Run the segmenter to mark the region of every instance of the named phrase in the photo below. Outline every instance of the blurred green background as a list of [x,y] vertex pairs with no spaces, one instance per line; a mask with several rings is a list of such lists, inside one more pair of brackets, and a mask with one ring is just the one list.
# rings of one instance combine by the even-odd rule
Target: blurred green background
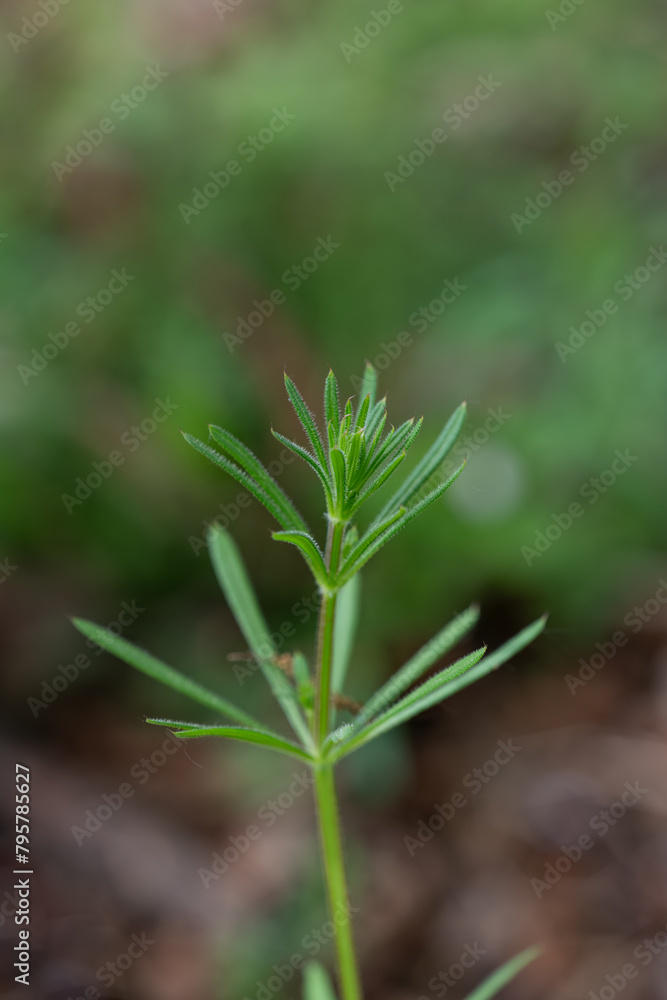
[[[115,718],[173,705],[166,695],[104,656],[51,711],[35,718],[26,701],[82,648],[67,614],[115,621],[124,601],[143,607],[128,636],[238,693],[223,658],[240,644],[201,545],[205,522],[226,515],[243,550],[272,626],[295,619],[293,608],[313,591],[298,555],[269,541],[270,519],[260,507],[233,508],[240,488],[186,447],[179,428],[204,437],[208,421],[226,426],[268,462],[281,453],[269,430],[297,433],[281,382],[287,369],[317,411],[328,366],[351,395],[366,358],[376,363],[394,423],[423,412],[422,451],[461,399],[468,400],[468,469],[443,502],[403,533],[365,573],[359,661],[349,693],[358,696],[455,611],[481,598],[493,640],[548,608],[552,621],[540,655],[571,655],[618,625],[630,608],[653,595],[665,564],[666,278],[661,256],[666,221],[665,10],[656,2],[504,3],[449,4],[424,0],[379,5],[139,0],[127,3],[44,0],[36,5],[6,1],[1,8],[0,281],[1,372],[0,559],[7,561],[0,592],[6,697],[12,729],[48,743],[74,731],[86,699],[114,706]],[[308,470],[289,465],[280,480],[315,524],[320,514],[320,493]],[[585,511],[542,555],[521,553],[577,500]],[[611,467],[617,449],[636,458],[614,483],[582,499],[581,487]],[[74,490],[114,453],[118,465],[87,494]],[[313,618],[300,617],[297,642],[311,651]],[[280,302],[259,323],[255,310],[277,289]],[[587,321],[576,352],[557,351]],[[248,700],[263,701],[260,685],[247,684]],[[237,336],[241,321],[257,324],[250,337]],[[639,271],[656,248],[659,267]],[[505,416],[485,432],[490,410]],[[448,280],[458,294],[437,300]],[[495,81],[479,100],[480,79]],[[563,170],[572,177],[556,197]],[[164,421],[149,422],[162,402]],[[447,139],[429,142],[438,127]]]

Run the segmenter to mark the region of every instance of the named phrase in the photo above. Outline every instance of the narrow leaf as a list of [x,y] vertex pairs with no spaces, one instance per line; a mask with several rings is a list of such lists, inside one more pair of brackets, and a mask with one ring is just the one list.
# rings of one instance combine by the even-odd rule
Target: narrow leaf
[[414,427],[415,422],[414,418],[410,418],[389,434],[380,449],[376,457],[376,463],[379,464],[388,459],[400,449],[404,448],[404,443],[410,435]]
[[330,453],[331,465],[336,487],[336,492],[337,508],[339,513],[343,510],[346,496],[346,466],[345,457],[339,448],[333,448]]
[[341,437],[349,432],[352,422],[352,403],[351,399],[348,399],[345,405],[343,416],[341,423],[341,429],[340,431]]
[[386,405],[386,399],[382,399],[370,410],[366,425],[366,436],[372,441],[371,448],[376,446],[382,433],[387,418]]
[[360,430],[364,429],[371,403],[370,395],[366,395],[362,398],[355,417],[355,430]]
[[422,416],[417,420],[405,441],[404,448],[406,452],[408,451],[411,446],[418,435],[422,427],[424,418]]
[[208,724],[189,721],[167,719],[165,718],[158,718],[146,717],[144,721],[149,724],[153,725],[162,726],[174,729],[185,729],[206,728]]
[[276,651],[237,546],[230,534],[221,528],[215,527],[209,532],[209,551],[217,578],[231,610],[251,651],[292,727],[299,737],[308,745],[310,738],[309,729],[303,716],[294,690],[280,669],[273,661]]
[[293,655],[292,664],[294,679],[296,686],[298,700],[305,712],[308,719],[310,719],[314,707],[315,697],[315,693],[313,681],[311,680],[307,662],[303,654],[297,652]]
[[189,434],[183,433],[185,440],[214,464],[221,468],[235,479],[249,491],[269,511],[282,527],[288,530],[301,530],[300,526],[303,522],[299,514],[296,521],[292,516],[286,517],[285,512],[265,490],[250,476],[243,469],[208,445]]
[[359,616],[360,600],[360,578],[357,574],[341,590],[338,595],[336,605],[336,614],[334,626],[333,647],[332,683],[333,690],[340,693],[343,689],[353,646]]
[[326,468],[326,457],[318,429],[313,415],[309,409],[293,381],[285,374],[285,384],[288,396],[310,442],[316,457],[322,466]]
[[484,655],[487,647],[483,647],[463,657],[444,670],[430,678],[382,714],[360,731],[355,727],[355,734],[331,752],[330,757],[332,761],[348,754],[420,713],[444,700],[452,694],[457,677],[471,671],[472,667],[480,661]]
[[501,666],[537,638],[541,634],[545,627],[548,615],[544,615],[485,657],[484,662],[478,669],[485,668],[481,676]]
[[96,644],[138,670],[178,692],[232,720],[252,726],[260,725],[249,714],[175,670],[147,652],[124,639],[114,635],[106,629],[84,619],[76,618],[72,620],[76,628]]
[[510,982],[529,964],[539,956],[541,949],[537,947],[530,947],[506,963],[493,973],[468,996],[466,1000],[492,1000],[502,988]]
[[404,517],[406,513],[405,508],[402,508],[383,521],[374,523],[350,552],[337,578],[338,585],[345,582],[371,557],[365,554],[371,550],[375,551],[384,544],[385,537]]
[[292,664],[295,681],[299,684],[308,684],[311,680],[307,661],[306,660],[302,653],[297,652],[293,655]]
[[271,497],[278,507],[282,510],[287,521],[291,520],[293,526],[299,530],[308,531],[306,523],[289,498],[261,462],[249,448],[227,431],[215,425],[209,425],[209,431],[214,440],[236,460],[267,494]]
[[319,963],[310,961],[306,964],[303,976],[303,1000],[337,1000],[336,995],[326,972],[323,966]]
[[[546,615],[525,628],[515,636],[493,652],[486,654],[481,662],[464,671],[456,670],[450,679],[443,678],[445,674],[457,667],[456,663],[427,681],[426,686],[439,677],[447,680],[445,692],[443,698],[448,698],[454,694],[490,673],[512,658],[515,654],[528,645],[542,632],[546,623]],[[426,685],[422,685],[406,697],[410,698]]]
[[335,375],[331,369],[327,376],[325,384],[324,409],[325,419],[326,425],[331,424],[335,435],[337,436],[340,424],[339,395],[337,381]]
[[367,702],[355,720],[355,728],[361,727],[380,712],[386,709],[409,687],[460,640],[475,624],[479,618],[479,608],[475,604],[457,616],[445,626],[395,673]]
[[329,421],[326,426],[327,428],[327,435],[329,450],[336,446],[338,442],[338,433],[331,421]]
[[325,587],[329,586],[328,574],[321,551],[311,536],[306,533],[294,531],[287,532],[273,532],[272,537],[276,540],[291,543],[299,548],[319,584]]
[[361,406],[366,396],[370,396],[370,405],[373,406],[375,402],[377,389],[378,377],[376,370],[368,361],[366,364],[359,391],[359,403],[357,413],[361,408]]
[[434,443],[402,485],[387,503],[380,516],[384,516],[399,505],[407,504],[438,468],[457,439],[464,421],[466,413],[466,404],[462,403],[451,416],[443,430]]
[[406,452],[402,452],[399,456],[392,461],[371,483],[369,487],[360,494],[354,506],[356,510],[372,495],[383,486],[387,479],[391,476],[404,460],[406,456]]
[[[495,670],[517,653],[531,643],[543,630],[548,616],[542,616],[492,653],[487,655],[479,662],[462,672],[458,671],[457,675],[445,683],[440,695],[432,705],[449,697]],[[370,740],[380,733],[374,730],[386,716],[392,715],[392,723],[389,728],[405,720],[401,717],[394,723],[394,713],[402,707],[403,702],[399,702],[383,716],[371,722],[367,728],[341,746],[332,759],[338,759],[367,742],[367,735]],[[422,690],[423,685],[406,697],[411,698]],[[450,671],[460,665],[463,661],[459,661],[446,669]],[[437,674],[425,684],[429,684],[441,675]],[[424,710],[420,707],[418,711]]]
[[209,549],[214,570],[222,590],[253,656],[260,663],[270,660],[275,651],[268,627],[263,616],[237,546],[231,535],[223,529],[216,526],[209,532]]
[[394,537],[401,529],[422,512],[444,493],[459,475],[465,466],[465,461],[449,479],[442,483],[418,503],[414,505],[409,509],[401,508],[388,518],[384,525],[384,530],[378,533],[374,528],[375,537],[371,539],[366,534],[351,552],[343,566],[337,578],[339,583],[345,582],[355,573],[359,571],[380,548]]
[[378,446],[372,463],[376,466],[382,463],[385,457],[389,452],[391,450],[396,433],[395,427],[391,426],[384,439]]
[[487,648],[483,646],[457,660],[451,665],[429,678],[385,711],[369,724],[368,729],[386,731],[433,706],[448,697],[448,685],[457,678],[466,673],[482,659]]
[[291,451],[303,459],[313,470],[321,481],[324,489],[328,507],[332,506],[332,496],[329,481],[325,469],[322,468],[312,454],[296,442],[294,442],[272,429],[273,436]]
[[364,443],[364,436],[362,431],[358,431],[353,434],[350,442],[346,460],[346,467],[348,471],[348,479],[351,489],[359,476],[359,467],[365,456]]
[[281,738],[267,731],[233,726],[222,727],[218,726],[208,726],[189,729],[182,729],[176,732],[176,735],[182,738],[199,738],[211,736],[218,737],[224,737],[235,740],[257,744],[287,755],[309,762],[313,759],[309,753],[290,741]]
[[390,707],[370,725],[377,724],[384,732],[389,722],[391,729],[441,701],[448,696],[445,689],[450,682],[461,676],[482,659],[486,650],[486,646],[482,646],[473,652],[469,653],[425,681]]

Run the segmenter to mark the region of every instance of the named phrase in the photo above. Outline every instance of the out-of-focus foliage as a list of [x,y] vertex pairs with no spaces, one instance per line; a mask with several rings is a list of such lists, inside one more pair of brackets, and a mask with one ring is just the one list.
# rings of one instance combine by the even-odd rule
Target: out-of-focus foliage
[[[348,374],[349,392],[365,357],[375,362],[399,421],[423,404],[426,420],[417,448],[425,449],[437,432],[441,415],[467,397],[470,433],[479,432],[466,473],[424,524],[417,524],[369,571],[361,638],[403,639],[432,628],[479,593],[515,595],[569,628],[594,626],[629,609],[643,586],[652,594],[659,550],[665,545],[663,437],[667,413],[663,270],[627,297],[625,276],[640,267],[665,235],[663,13],[656,4],[584,3],[554,22],[541,2],[457,4],[412,0],[361,47],[366,10],[353,3],[330,5],[186,2],[85,4],[72,0],[27,39],[24,3],[2,6],[0,260],[2,347],[0,509],[2,551],[18,566],[85,583],[87,603],[109,609],[136,590],[151,610],[137,630],[159,632],[168,646],[176,626],[154,610],[166,593],[196,620],[198,600],[216,598],[201,546],[204,522],[235,501],[239,490],[188,453],[178,427],[200,435],[211,417],[248,441],[267,463],[281,452],[264,427],[290,425],[280,377],[284,366],[318,397],[328,365]],[[253,542],[270,524],[254,502],[232,524],[276,626],[311,589],[297,555]],[[529,566],[521,550],[577,500],[585,513]],[[610,467],[617,449],[638,458],[595,503],[580,496],[581,486]],[[612,297],[619,309],[562,361],[555,347]],[[511,219],[565,170],[575,177],[532,222],[517,227]],[[76,307],[124,270],[134,278],[88,324]],[[123,460],[82,503],[63,501],[90,472],[117,450]],[[53,167],[106,117],[114,127],[75,168]],[[447,135],[404,180],[386,179],[439,126]],[[320,500],[307,474],[289,464],[282,472],[311,516]],[[74,320],[82,330],[39,371],[36,356]],[[276,289],[280,302],[245,340],[236,329]],[[132,432],[166,399],[178,407],[148,434]],[[483,98],[464,120],[455,107],[482,86]],[[209,173],[226,170],[231,159],[241,166],[221,191]],[[442,314],[418,315],[442,290],[450,282]],[[597,142],[609,119],[618,124],[602,153]],[[317,271],[294,271],[319,246]],[[502,414],[490,435],[483,432],[489,409]],[[150,67],[155,90],[138,92]]]
[[[94,756],[97,734],[147,710],[177,715],[178,697],[156,700],[156,685],[87,647],[65,618],[70,613],[123,625],[123,634],[257,715],[267,708],[247,663],[224,658],[244,645],[221,601],[204,546],[204,523],[219,514],[239,543],[270,623],[290,647],[312,651],[314,589],[297,554],[269,541],[270,517],[183,443],[179,427],[201,438],[210,419],[243,438],[266,463],[283,461],[268,427],[298,433],[281,385],[285,366],[315,408],[330,364],[351,392],[365,357],[375,362],[397,423],[424,409],[425,424],[413,450],[423,454],[454,407],[467,398],[470,462],[452,490],[364,573],[359,658],[349,671],[351,693],[363,697],[472,598],[483,598],[479,640],[501,642],[525,621],[551,609],[548,636],[575,664],[580,652],[620,626],[631,607],[653,596],[665,567],[665,266],[629,294],[627,280],[665,237],[667,217],[663,5],[657,2],[526,0],[410,0],[366,43],[357,29],[388,4],[181,0],[70,0],[50,16],[59,0],[7,0],[0,6],[0,582],[0,643],[5,711],[12,722],[101,772],[95,788],[108,789],[109,738]],[[293,902],[251,929],[242,921],[224,971],[229,996],[256,995],[255,980],[325,922],[314,866],[274,881],[260,906],[273,906],[283,878]],[[244,748],[223,755],[208,794],[222,815],[233,800],[251,816],[274,791],[282,762],[261,764]],[[626,924],[604,923],[613,908],[606,894],[597,924],[585,895],[567,930],[588,954],[606,933],[611,956],[656,907],[647,890],[631,894],[623,871],[616,909]],[[410,775],[405,742],[386,737],[355,758],[346,779],[366,806],[388,799]],[[495,850],[475,855],[477,909],[468,910],[471,937],[489,898],[477,889],[503,880],[517,827],[530,858],[534,837],[522,795],[514,820],[499,836],[481,813]],[[272,469],[314,524],[321,503],[317,483],[296,462]],[[450,763],[449,784],[472,766],[454,719],[430,759]],[[47,711],[27,704],[83,652],[91,663]],[[528,566],[520,547],[528,546],[576,501],[585,512]],[[564,361],[555,348],[610,300],[619,308]],[[52,167],[106,117],[114,127],[72,171]],[[439,127],[448,135],[403,182],[385,177],[418,148]],[[465,849],[447,856],[441,884],[465,903]],[[605,492],[579,492],[628,449],[636,459]],[[242,167],[201,211],[186,207],[232,159]],[[595,747],[591,775],[608,759],[615,776],[633,754],[615,740]],[[88,324],[86,302],[125,269],[131,279]],[[545,730],[570,717],[572,698],[559,679],[555,717],[540,695]],[[361,894],[372,864],[351,837],[353,883]],[[634,839],[627,851],[645,862],[639,886],[650,886],[659,862]],[[117,451],[119,462],[95,488],[76,486]],[[637,703],[621,688],[643,726],[658,709],[653,695]],[[480,87],[488,94],[459,126],[456,107]],[[273,123],[272,141],[251,160],[247,141]],[[450,792],[426,777],[419,808]],[[141,751],[118,752],[116,786]],[[287,827],[288,859],[311,837]],[[190,800],[176,796],[178,813],[204,827]],[[167,76],[139,101],[149,70]],[[519,717],[533,721],[536,694],[520,703]],[[511,221],[540,196],[531,224]],[[294,270],[318,248],[315,273]],[[437,316],[429,305],[443,291],[449,301]],[[566,772],[587,755],[576,742]],[[82,329],[60,350],[68,322]],[[551,200],[565,169],[574,180]],[[97,907],[98,877],[84,873]],[[80,703],[97,706],[87,729]],[[237,814],[223,836],[245,826]],[[523,926],[537,926],[529,908]]]

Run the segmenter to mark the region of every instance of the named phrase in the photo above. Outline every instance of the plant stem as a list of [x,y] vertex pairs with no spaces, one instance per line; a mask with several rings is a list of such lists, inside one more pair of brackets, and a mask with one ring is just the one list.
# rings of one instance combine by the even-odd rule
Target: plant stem
[[[319,613],[317,642],[316,707],[314,718],[314,737],[316,746],[320,746],[328,734],[329,726],[331,690],[331,669],[332,665],[334,621],[337,592],[323,594]],[[330,522],[327,536],[326,555],[327,568],[335,574],[338,567],[345,527],[345,523],[341,521]]]
[[333,767],[327,764],[321,764],[315,768],[315,796],[319,822],[323,861],[331,921],[335,927],[340,986],[342,1000],[361,1000],[361,990],[352,934],[350,909],[345,871]]
[[331,672],[333,648],[333,635],[337,594],[322,597],[318,624],[317,677],[317,690],[314,737],[316,746],[320,747],[329,732],[329,719]]
[[[361,1000],[361,991],[351,927],[351,921],[333,768],[330,764],[320,762],[314,765],[315,787],[315,800],[320,834],[323,864],[330,915],[335,931],[341,995],[343,1000]],[[329,732],[333,643],[337,591],[323,593],[318,622],[316,673],[316,703],[314,717],[314,740],[316,747],[320,749]],[[326,562],[329,571],[335,574],[338,568],[346,524],[342,521],[330,521],[327,535]]]

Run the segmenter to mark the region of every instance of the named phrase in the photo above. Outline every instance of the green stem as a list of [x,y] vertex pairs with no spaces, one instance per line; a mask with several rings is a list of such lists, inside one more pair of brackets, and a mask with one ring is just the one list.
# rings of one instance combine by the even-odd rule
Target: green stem
[[[330,764],[320,762],[314,765],[315,785],[315,800],[321,839],[322,856],[330,915],[335,931],[341,995],[343,1000],[362,1000],[351,928],[351,921],[333,768]],[[329,732],[334,629],[337,591],[322,594],[318,625],[316,673],[316,703],[314,717],[314,741],[319,751]],[[328,571],[334,576],[339,566],[346,521],[331,521],[327,535],[326,560]]]
[[[334,623],[337,592],[323,594],[319,613],[317,645],[316,709],[314,715],[314,737],[316,746],[321,746],[329,731],[331,688],[331,673],[333,654],[333,645]],[[330,523],[327,537],[326,556],[327,568],[334,575],[338,568],[346,522],[335,521]]]
[[335,929],[341,995],[343,1000],[361,1000],[361,990],[355,955],[351,924],[351,916],[346,879],[333,769],[332,765],[322,764],[315,768],[315,795],[318,814],[324,868],[330,916]]
[[318,626],[317,675],[317,693],[315,717],[315,730],[314,737],[316,746],[320,747],[327,735],[329,730],[331,671],[333,655],[333,635],[337,594],[323,596],[320,610]]

